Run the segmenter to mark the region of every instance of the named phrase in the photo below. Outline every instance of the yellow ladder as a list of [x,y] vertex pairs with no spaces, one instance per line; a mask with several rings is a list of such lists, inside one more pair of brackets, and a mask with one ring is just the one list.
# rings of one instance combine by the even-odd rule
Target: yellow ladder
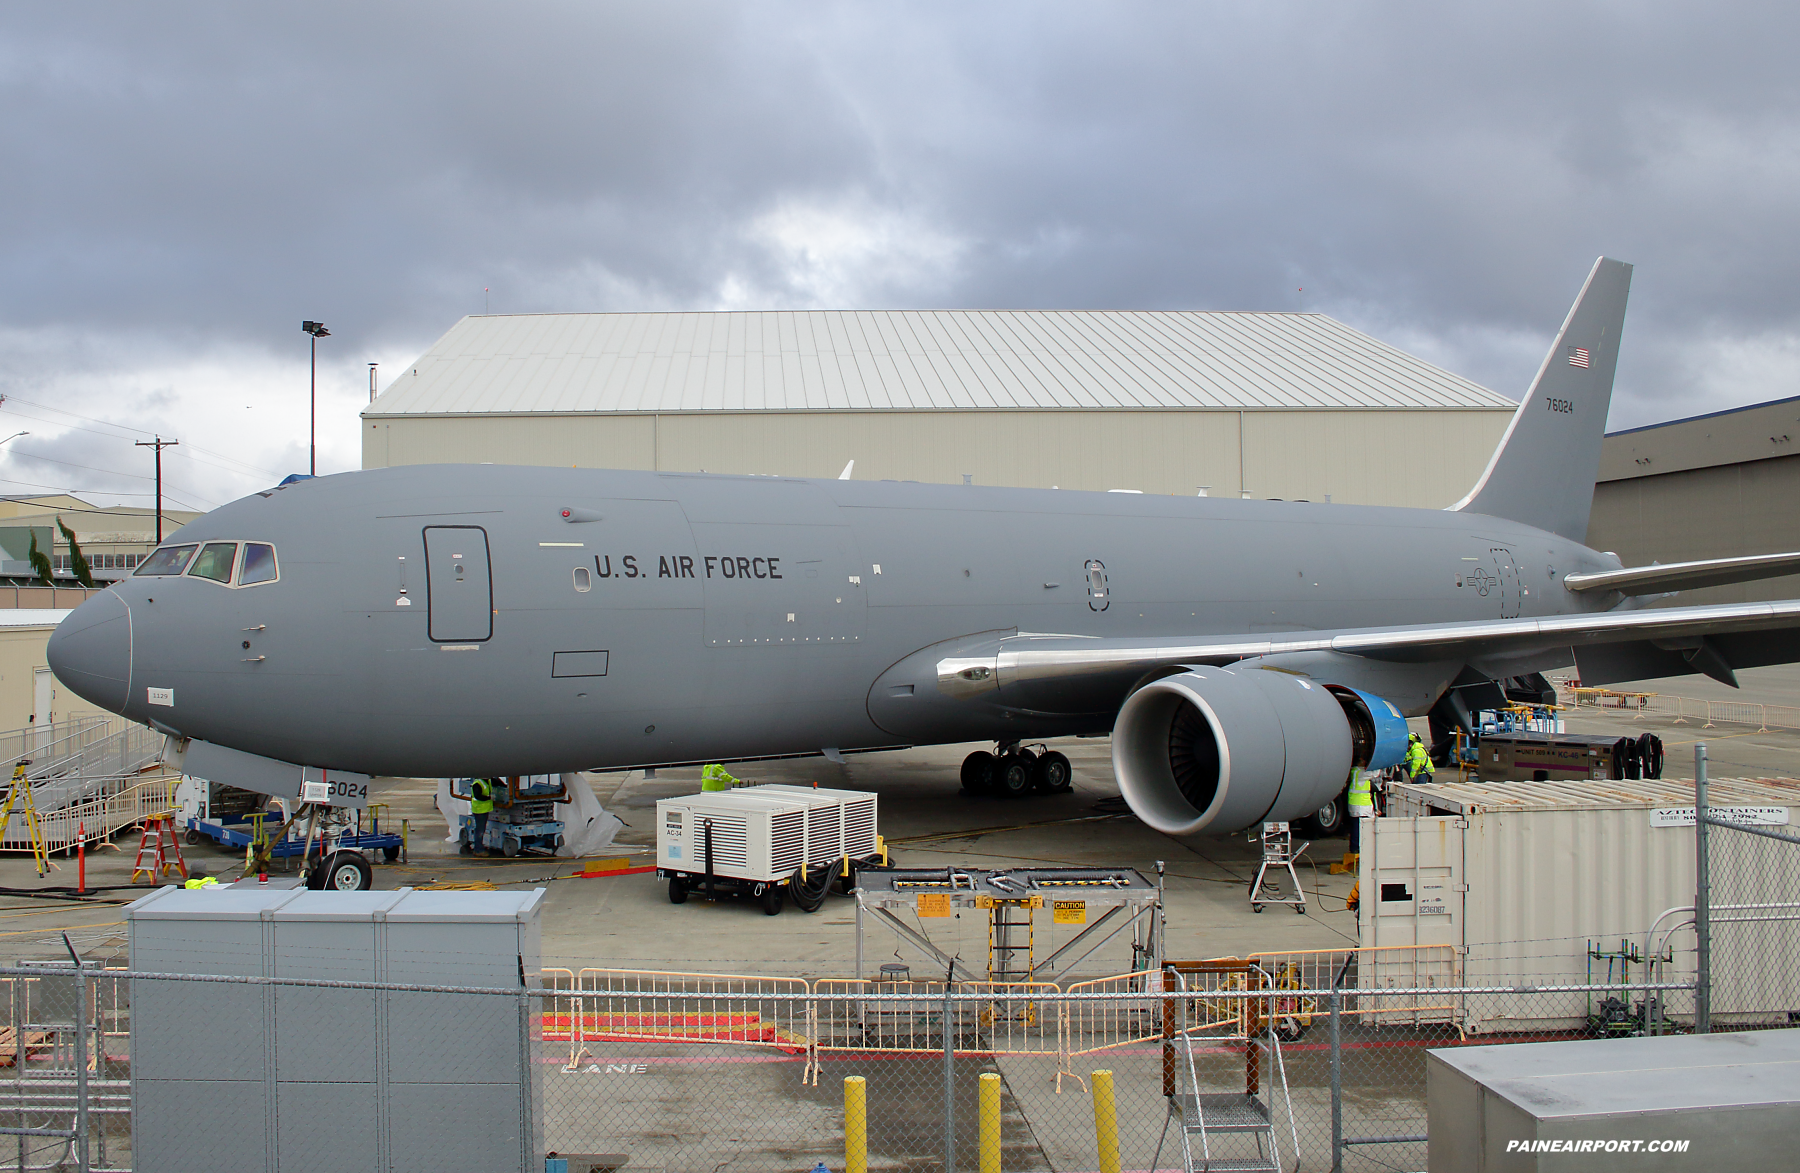
[[16,764],[9,791],[4,806],[0,808],[0,835],[10,826],[10,819],[22,796],[22,809],[29,832],[33,857],[40,878],[46,875],[49,869],[57,866],[50,861],[42,829],[32,797],[29,781],[26,777],[26,767],[31,763],[31,759],[21,759]]
[[[1033,905],[1029,900],[996,900],[990,910],[989,928],[988,975],[990,982],[1030,982],[1035,964],[1035,941]],[[1018,953],[1025,954],[1023,968],[1018,963]]]

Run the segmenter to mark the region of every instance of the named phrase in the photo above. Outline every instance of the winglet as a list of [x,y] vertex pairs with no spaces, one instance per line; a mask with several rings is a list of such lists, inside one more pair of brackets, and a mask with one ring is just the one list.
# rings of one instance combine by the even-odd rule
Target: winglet
[[1633,266],[1602,256],[1596,262],[1522,403],[1474,489],[1453,510],[1499,517],[1544,529],[1576,541],[1585,541]]
[[837,479],[842,480],[850,480],[855,461],[852,458],[846,465]]

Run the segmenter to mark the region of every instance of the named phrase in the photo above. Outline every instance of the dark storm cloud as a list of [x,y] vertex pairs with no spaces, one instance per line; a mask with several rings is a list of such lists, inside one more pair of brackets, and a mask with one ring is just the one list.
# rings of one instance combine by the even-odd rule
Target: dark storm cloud
[[[1523,389],[1592,257],[1604,251],[1638,264],[1614,426],[1788,394],[1800,366],[1800,295],[1792,288],[1797,98],[1788,59],[1797,20],[1780,7],[1519,4],[1488,10],[1413,5],[683,4],[185,6],[9,9],[0,19],[0,139],[10,178],[0,189],[0,391],[86,397],[95,413],[135,426],[241,429],[241,414],[272,408],[260,381],[292,386],[302,316],[327,319],[336,335],[323,349],[334,466],[354,465],[354,408],[365,357],[395,369],[492,290],[496,311],[835,304],[1320,309],[1513,395]],[[246,442],[261,464],[294,464],[292,403],[280,429]],[[171,378],[187,387],[174,420],[160,417],[154,388]]]

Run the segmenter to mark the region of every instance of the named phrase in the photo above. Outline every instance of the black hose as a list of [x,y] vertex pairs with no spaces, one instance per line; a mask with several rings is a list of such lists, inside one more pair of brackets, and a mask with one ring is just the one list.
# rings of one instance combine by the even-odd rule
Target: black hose
[[807,913],[815,912],[824,904],[833,879],[834,867],[829,864],[810,869],[804,881],[800,873],[795,873],[788,882],[789,895],[797,906]]

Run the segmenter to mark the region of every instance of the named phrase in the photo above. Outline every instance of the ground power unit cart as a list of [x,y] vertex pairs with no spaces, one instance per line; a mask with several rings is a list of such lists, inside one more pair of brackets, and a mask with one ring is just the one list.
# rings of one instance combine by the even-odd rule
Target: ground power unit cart
[[723,895],[746,895],[759,899],[767,915],[778,915],[788,895],[807,913],[819,909],[834,882],[847,894],[854,886],[856,868],[887,863],[886,849],[877,831],[877,799],[873,793],[782,785],[760,785],[658,800],[657,876],[669,880],[669,901],[683,904],[691,892],[714,898]]

